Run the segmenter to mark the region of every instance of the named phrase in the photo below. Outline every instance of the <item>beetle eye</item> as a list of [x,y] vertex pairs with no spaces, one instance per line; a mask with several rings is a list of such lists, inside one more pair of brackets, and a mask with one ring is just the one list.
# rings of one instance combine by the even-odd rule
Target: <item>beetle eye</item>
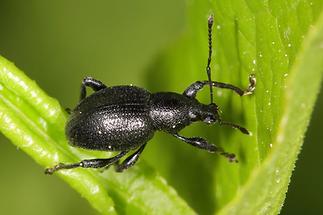
[[216,121],[213,115],[209,115],[205,118],[204,118],[203,122],[210,124],[215,122]]

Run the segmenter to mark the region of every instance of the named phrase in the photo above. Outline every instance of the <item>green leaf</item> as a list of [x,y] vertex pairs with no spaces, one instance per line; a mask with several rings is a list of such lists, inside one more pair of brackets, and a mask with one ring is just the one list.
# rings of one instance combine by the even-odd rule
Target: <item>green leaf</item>
[[[279,121],[277,132],[272,142],[274,147],[271,153],[267,155],[261,166],[253,171],[253,173],[248,182],[232,202],[223,209],[223,214],[229,214],[241,212],[248,214],[252,214],[260,211],[264,214],[272,213],[274,214],[278,213],[283,203],[292,172],[303,141],[304,134],[308,125],[313,108],[314,103],[321,85],[323,66],[323,16],[321,16],[319,21],[311,31],[306,40],[301,48],[290,72],[291,76],[286,83],[286,93],[284,91],[282,115]],[[249,202],[243,201],[249,198]]]
[[[299,152],[322,79],[323,63],[323,28],[322,1],[244,1],[240,0],[228,1],[214,1],[189,1],[187,27],[179,41],[158,60],[148,79],[151,84],[150,88],[159,91],[164,89],[180,92],[196,80],[206,79],[205,69],[207,58],[207,16],[213,13],[215,21],[213,39],[212,78],[216,80],[246,87],[248,83],[248,75],[255,72],[257,79],[257,88],[254,95],[242,98],[226,90],[215,89],[215,100],[221,109],[223,118],[246,126],[254,135],[250,137],[228,128],[210,128],[200,125],[185,129],[183,133],[187,136],[205,136],[212,142],[238,155],[239,164],[232,164],[222,157],[207,154],[178,144],[171,147],[162,146],[156,149],[148,159],[151,164],[159,168],[161,172],[196,211],[202,214],[208,214],[216,212],[220,214],[278,214],[283,204],[294,165]],[[160,165],[154,155],[161,151],[169,156],[165,165]],[[200,97],[201,102],[209,103],[208,88]],[[157,143],[171,141],[159,136],[153,140]],[[174,173],[174,169],[181,169],[179,174]]]
[[[24,151],[43,167],[53,166],[59,162],[65,162],[69,163],[78,161],[85,157],[104,157],[111,156],[111,153],[90,153],[85,150],[78,150],[68,145],[65,139],[64,128],[66,117],[59,104],[56,100],[46,95],[36,84],[27,77],[16,67],[0,55],[0,129],[13,143]],[[145,213],[152,214],[193,214],[194,212],[158,174],[153,169],[142,163],[127,171],[121,174],[115,173],[113,170],[103,171],[79,169],[59,171],[57,174],[84,197],[88,200],[93,207],[103,214],[141,214]]]

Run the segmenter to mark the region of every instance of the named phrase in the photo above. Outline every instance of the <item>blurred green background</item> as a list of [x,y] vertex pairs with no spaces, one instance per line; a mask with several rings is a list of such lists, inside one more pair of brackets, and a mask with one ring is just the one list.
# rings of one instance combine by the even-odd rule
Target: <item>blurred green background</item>
[[[43,1],[39,0],[25,1],[17,1],[1,0],[0,7],[0,54],[13,62],[33,79],[51,96],[58,99],[63,106],[72,107],[78,102],[80,82],[84,76],[90,75],[102,81],[108,85],[131,84],[148,87],[148,79],[154,71],[148,69],[163,50],[176,41],[184,29],[186,8],[184,0],[174,1],[170,0],[158,1],[140,0],[134,1],[61,1]],[[97,214],[87,202],[57,177],[48,177],[43,174],[43,168],[39,166],[2,136],[0,136],[0,160],[1,164],[0,187],[0,214]],[[297,164],[282,212],[284,214],[323,213],[322,197],[323,189],[323,172],[319,170],[323,165],[323,160],[319,158],[323,148],[321,136],[323,112],[323,94],[321,93],[318,100],[300,157]],[[146,148],[143,158],[149,161],[157,148],[155,143]],[[171,185],[178,189],[180,181]],[[201,70],[201,79],[206,75]],[[194,183],[196,189],[200,186]],[[182,194],[179,187],[179,194]]]

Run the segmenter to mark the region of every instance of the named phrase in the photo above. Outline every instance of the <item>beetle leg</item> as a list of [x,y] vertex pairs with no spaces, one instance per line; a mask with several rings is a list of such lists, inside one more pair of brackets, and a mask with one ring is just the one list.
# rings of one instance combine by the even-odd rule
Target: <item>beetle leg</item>
[[81,87],[80,97],[80,101],[84,99],[86,96],[86,87],[90,87],[91,88],[95,91],[96,91],[106,88],[106,84],[105,86],[101,81],[96,80],[91,77],[85,77],[82,82]]
[[72,112],[72,110],[70,108],[65,108],[65,110],[69,116]]
[[85,168],[100,168],[108,166],[116,162],[128,152],[126,151],[124,151],[111,158],[101,159],[95,159],[83,160],[77,163],[68,164],[60,163],[51,168],[47,168],[45,171],[45,174],[49,174],[50,175],[59,170],[64,169],[71,169],[80,167]]
[[240,130],[242,133],[249,135],[252,135],[251,132],[250,132],[245,128],[241,126],[230,122],[222,121],[220,119],[219,124],[221,125],[231,126],[230,127]]
[[225,157],[231,162],[238,162],[235,155],[236,154],[225,152],[222,148],[212,144],[208,143],[208,141],[202,138],[198,137],[192,137],[190,138],[184,137],[176,133],[174,133],[173,136],[193,146],[207,151],[211,153],[217,153]]
[[[245,90],[242,89],[231,84],[224,83],[220,82],[212,81],[212,86],[214,87],[226,89],[229,89],[241,96],[249,95],[253,93],[255,89],[256,83],[256,79],[254,74],[251,74],[249,77],[249,85],[247,89]],[[184,92],[183,95],[186,95],[184,96],[195,98],[196,95],[198,91],[199,91],[205,86],[210,84],[210,82],[208,81],[197,81],[189,86]]]
[[143,145],[136,151],[128,157],[121,163],[120,164],[118,163],[119,161],[115,163],[115,169],[117,172],[121,172],[129,168],[135,164],[138,160],[140,155],[144,149],[147,143],[146,143]]

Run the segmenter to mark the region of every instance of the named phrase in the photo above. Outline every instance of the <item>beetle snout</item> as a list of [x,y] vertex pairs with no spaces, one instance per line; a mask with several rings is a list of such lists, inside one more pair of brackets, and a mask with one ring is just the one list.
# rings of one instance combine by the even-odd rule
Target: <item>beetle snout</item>
[[212,124],[217,122],[219,119],[218,106],[214,103],[212,103],[208,105],[205,105],[203,109],[204,109],[202,114],[201,120],[206,123],[208,124]]

